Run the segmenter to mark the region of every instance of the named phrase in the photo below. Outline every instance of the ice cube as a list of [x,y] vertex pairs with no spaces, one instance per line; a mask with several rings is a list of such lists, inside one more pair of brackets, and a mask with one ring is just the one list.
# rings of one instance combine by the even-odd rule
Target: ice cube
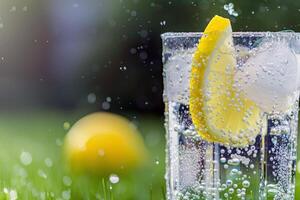
[[256,102],[258,106],[260,106],[263,111],[268,113],[275,112],[283,112],[287,110],[291,107],[291,103],[294,101],[293,94],[297,91],[299,83],[299,68],[297,65],[297,58],[287,43],[282,41],[268,41],[270,42],[265,42],[258,48],[257,48],[243,66],[239,68],[235,76],[235,81],[237,82],[237,86],[245,93],[246,97]]

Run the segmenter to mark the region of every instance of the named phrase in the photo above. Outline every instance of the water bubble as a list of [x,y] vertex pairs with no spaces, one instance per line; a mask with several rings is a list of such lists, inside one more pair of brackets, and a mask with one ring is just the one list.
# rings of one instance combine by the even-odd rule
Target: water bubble
[[250,182],[248,180],[244,180],[242,183],[243,187],[248,188],[250,186]]
[[127,69],[127,67],[125,66],[120,66],[119,70],[120,69],[122,71],[126,71]]
[[71,190],[66,190],[62,192],[62,197],[64,200],[68,200],[71,199]]
[[253,169],[254,168],[254,164],[250,164],[250,168]]
[[38,171],[38,175],[42,178],[47,179],[47,175],[46,174],[43,170],[39,169]]
[[139,54],[139,56],[142,60],[146,60],[148,57],[148,56],[147,52],[143,51]]
[[238,13],[235,11],[233,11],[232,14],[235,18],[236,17],[238,16]]
[[238,16],[238,14],[234,9],[234,4],[232,3],[228,3],[230,4],[226,4],[223,6],[224,10],[228,12],[228,14],[233,16],[236,17]]
[[228,11],[229,7],[226,3],[223,7],[224,9],[224,10]]
[[104,157],[105,153],[104,149],[99,149],[98,151],[98,155],[102,157],[103,155]]
[[137,12],[134,10],[132,10],[130,14],[131,14],[132,17],[136,17],[137,16]]
[[148,36],[148,32],[145,30],[141,30],[139,33],[139,34],[142,38],[146,38]]
[[53,166],[53,163],[51,159],[50,158],[46,158],[44,161],[45,165],[50,168],[51,167]]
[[20,156],[20,160],[23,165],[27,166],[31,164],[32,162],[32,157],[30,153],[28,152],[23,151]]
[[64,122],[63,125],[64,130],[68,130],[70,127],[71,126],[69,122]]
[[9,200],[17,200],[18,197],[17,192],[16,190],[10,190],[9,195]]
[[227,185],[226,184],[222,184],[221,187],[221,191],[224,191],[227,187]]
[[226,184],[229,186],[233,184],[232,180],[228,179],[227,181],[226,179]]
[[229,166],[226,164],[224,165],[224,169],[228,169]]
[[8,194],[9,190],[8,188],[4,187],[3,190],[4,193],[7,194]]
[[130,51],[131,54],[136,54],[137,52],[138,51],[134,48],[131,48]]
[[235,166],[239,165],[240,161],[238,158],[235,158],[228,160],[228,164],[234,166]]
[[110,103],[106,101],[105,100],[102,104],[102,108],[105,110],[109,110],[110,108]]
[[233,174],[237,174],[239,171],[239,170],[234,168],[234,169],[231,170],[232,175]]
[[115,174],[111,174],[109,178],[109,181],[113,184],[115,184],[119,182],[119,177]]
[[92,93],[89,93],[87,97],[88,103],[92,104],[96,102],[96,94]]
[[63,182],[65,186],[71,186],[72,184],[72,179],[70,177],[66,176],[63,177]]
[[22,178],[26,178],[28,176],[27,172],[24,168],[19,166],[15,166],[14,168],[15,174],[16,174]]
[[15,7],[17,6],[12,6],[10,10],[8,11],[11,12],[15,12],[17,8]]
[[56,145],[58,146],[62,146],[63,144],[62,140],[59,138],[58,137],[55,141]]
[[226,161],[226,159],[227,158],[224,157],[220,158],[220,162],[223,163],[227,162]]
[[165,26],[166,25],[166,21],[164,20],[160,22],[161,27],[162,26]]
[[29,11],[28,10],[28,7],[26,6],[25,6],[21,9],[25,12]]
[[234,189],[233,188],[229,188],[228,193],[230,194],[234,193]]

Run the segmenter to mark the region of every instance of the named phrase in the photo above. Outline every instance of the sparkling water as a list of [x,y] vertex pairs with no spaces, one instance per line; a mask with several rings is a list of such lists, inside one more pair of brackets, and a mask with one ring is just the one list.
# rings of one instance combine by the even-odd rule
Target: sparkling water
[[234,40],[238,64],[235,76],[236,80],[240,81],[242,90],[265,111],[266,126],[261,129],[251,145],[241,148],[233,147],[220,144],[207,142],[201,138],[195,130],[189,111],[189,81],[192,57],[201,34],[193,33],[181,33],[177,34],[163,34],[163,42],[164,82],[165,88],[164,93],[167,140],[167,167],[166,171],[167,189],[167,196],[169,200],[223,200],[231,199],[294,200],[295,180],[298,113],[298,105],[299,73],[297,55],[297,46],[298,36],[289,36],[293,33],[274,34],[268,33],[248,33],[244,34],[238,33],[234,34]]

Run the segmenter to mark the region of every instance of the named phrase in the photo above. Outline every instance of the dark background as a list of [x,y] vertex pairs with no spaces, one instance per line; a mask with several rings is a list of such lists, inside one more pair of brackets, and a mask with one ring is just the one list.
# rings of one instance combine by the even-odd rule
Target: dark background
[[[276,0],[268,1],[253,0],[249,1],[199,0],[172,0],[168,1],[128,0],[53,0],[49,1],[31,0],[16,1],[2,0],[0,5],[0,106],[4,109],[30,109],[34,108],[65,109],[76,109],[87,108],[91,110],[105,110],[117,112],[136,112],[161,114],[163,110],[162,93],[163,88],[162,81],[161,45],[160,34],[166,32],[198,32],[203,31],[208,21],[216,14],[231,18],[233,31],[263,31],[300,30],[300,1],[280,1]],[[229,3],[234,3],[234,9],[238,14],[237,18],[227,13],[223,6]]]

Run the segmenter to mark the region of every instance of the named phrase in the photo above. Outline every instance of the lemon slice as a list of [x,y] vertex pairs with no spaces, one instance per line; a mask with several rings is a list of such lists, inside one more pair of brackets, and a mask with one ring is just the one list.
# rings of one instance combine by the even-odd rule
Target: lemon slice
[[263,114],[254,102],[244,97],[243,93],[234,80],[234,75],[237,69],[235,54],[233,43],[231,25],[229,19],[224,18],[216,15],[207,26],[200,40],[196,51],[193,58],[190,83],[190,111],[193,123],[197,131],[202,138],[211,142],[216,142],[232,146],[245,146],[250,144],[261,131],[264,122],[263,118]]

